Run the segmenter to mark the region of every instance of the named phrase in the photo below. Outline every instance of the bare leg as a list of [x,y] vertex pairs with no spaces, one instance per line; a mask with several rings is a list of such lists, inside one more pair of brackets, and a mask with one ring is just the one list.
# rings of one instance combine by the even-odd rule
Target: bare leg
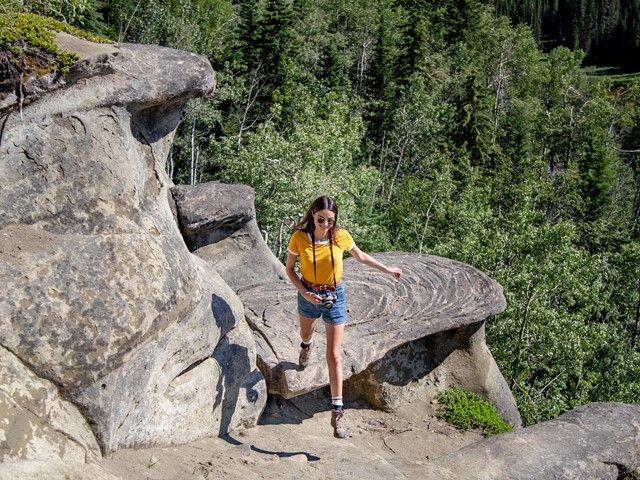
[[312,319],[299,315],[300,327],[300,336],[303,341],[308,342],[311,340],[314,330],[316,319]]
[[329,379],[331,394],[332,398],[342,396],[342,388],[343,376],[341,360],[342,344],[345,324],[337,325],[325,324],[326,338],[327,342],[326,349],[326,356],[329,374]]

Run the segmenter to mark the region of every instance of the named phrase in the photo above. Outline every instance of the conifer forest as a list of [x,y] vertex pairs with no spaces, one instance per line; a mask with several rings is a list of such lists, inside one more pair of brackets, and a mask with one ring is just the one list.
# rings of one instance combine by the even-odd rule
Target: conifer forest
[[258,221],[270,249],[283,260],[291,228],[318,194],[334,195],[340,207],[340,223],[349,229],[358,245],[370,253],[399,250],[443,256],[474,265],[502,284],[508,305],[506,312],[487,322],[487,342],[517,400],[525,425],[552,418],[573,407],[593,401],[640,402],[640,73],[640,0],[107,0],[2,0],[0,15],[28,11],[53,17],[120,42],[152,43],[205,54],[218,74],[215,95],[189,102],[165,168],[175,183],[193,184],[213,180],[253,186]]

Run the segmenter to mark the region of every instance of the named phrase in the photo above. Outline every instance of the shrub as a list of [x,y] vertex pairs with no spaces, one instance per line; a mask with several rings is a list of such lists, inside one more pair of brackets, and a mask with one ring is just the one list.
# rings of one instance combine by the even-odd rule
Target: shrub
[[436,397],[440,405],[436,416],[445,420],[460,430],[465,431],[472,428],[476,428],[481,429],[485,437],[499,433],[508,432],[512,430],[510,426],[503,420],[492,405],[475,394],[461,389],[454,388],[439,393]]

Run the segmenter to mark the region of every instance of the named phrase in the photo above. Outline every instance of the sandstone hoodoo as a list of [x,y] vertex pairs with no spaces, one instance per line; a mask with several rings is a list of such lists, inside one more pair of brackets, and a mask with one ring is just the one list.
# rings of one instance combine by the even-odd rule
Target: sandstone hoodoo
[[[21,406],[24,417],[31,415],[30,398],[20,393],[38,378],[55,385],[68,404],[49,394],[51,404],[67,411],[72,424],[33,428],[10,447],[24,458],[50,458],[44,444],[53,452],[62,450],[95,451],[87,436],[86,421],[104,452],[124,446],[183,443],[202,436],[214,435],[240,424],[254,424],[265,400],[264,381],[255,367],[255,355],[243,318],[243,307],[233,292],[212,268],[187,251],[169,205],[171,181],[164,174],[164,162],[186,100],[211,92],[216,80],[208,60],[197,55],[154,46],[114,45],[106,48],[75,39],[68,47],[81,45],[84,58],[73,67],[63,87],[30,99],[21,112],[10,112],[4,121],[0,146],[2,189],[0,196],[0,270],[4,291],[0,303],[0,343],[23,367],[9,384],[2,382],[2,404]],[[13,426],[28,423],[26,418],[15,419]]]

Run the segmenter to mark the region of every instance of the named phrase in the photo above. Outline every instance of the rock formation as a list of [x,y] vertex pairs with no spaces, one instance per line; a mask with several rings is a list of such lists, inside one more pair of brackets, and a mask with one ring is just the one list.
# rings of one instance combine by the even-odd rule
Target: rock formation
[[440,457],[425,467],[424,478],[436,478],[446,480],[457,480],[461,478],[470,478],[480,480],[506,480],[510,479],[529,480],[558,480],[562,479],[585,480],[593,479],[606,480],[634,480],[640,472],[640,406],[615,403],[593,403],[576,409],[551,420],[511,433],[498,435],[466,447],[452,454]]
[[[406,385],[421,379],[433,371],[433,385],[439,389],[455,385],[470,389],[491,400],[511,424],[518,427],[521,422],[513,397],[484,342],[483,322],[489,317],[502,311],[506,305],[500,285],[477,270],[461,263],[433,256],[397,253],[375,255],[381,262],[401,267],[404,273],[400,282],[350,259],[345,262],[345,280],[349,302],[349,320],[345,330],[343,368],[350,387],[378,407],[392,409],[402,395],[407,395]],[[317,349],[308,368],[299,371],[296,364],[299,341],[296,323],[297,313],[295,290],[286,282],[270,283],[239,289],[247,319],[256,333],[260,367],[267,380],[269,392],[288,398],[310,392],[328,384],[328,375],[324,358],[324,332],[320,321],[316,325]],[[395,395],[390,393],[397,386]]]
[[[60,459],[96,456],[96,446],[89,434],[89,427],[104,452],[123,446],[182,443],[204,435],[215,435],[239,424],[254,424],[265,402],[264,382],[255,366],[255,356],[239,299],[211,267],[188,252],[172,213],[169,201],[171,184],[164,172],[164,163],[186,99],[212,91],[215,76],[206,58],[156,46],[122,45],[99,48],[91,55],[92,44],[75,39],[71,46],[84,45],[84,58],[74,66],[62,87],[30,100],[21,113],[13,111],[4,117],[0,143],[2,190],[0,194],[0,274],[5,292],[0,300],[0,342],[4,367],[11,369],[11,382],[1,382],[1,409],[12,412],[9,425],[3,426],[11,457],[50,458],[42,451],[61,450]],[[35,423],[30,418],[38,411],[52,412]],[[70,422],[59,425],[61,415]]]
[[204,260],[215,266],[216,270],[231,287],[236,289],[250,285],[286,278],[283,264],[275,257],[261,237],[255,216],[253,188],[242,185],[227,185],[217,182],[210,182],[192,186],[177,185],[172,190],[176,203],[180,225],[187,245],[192,252]]

